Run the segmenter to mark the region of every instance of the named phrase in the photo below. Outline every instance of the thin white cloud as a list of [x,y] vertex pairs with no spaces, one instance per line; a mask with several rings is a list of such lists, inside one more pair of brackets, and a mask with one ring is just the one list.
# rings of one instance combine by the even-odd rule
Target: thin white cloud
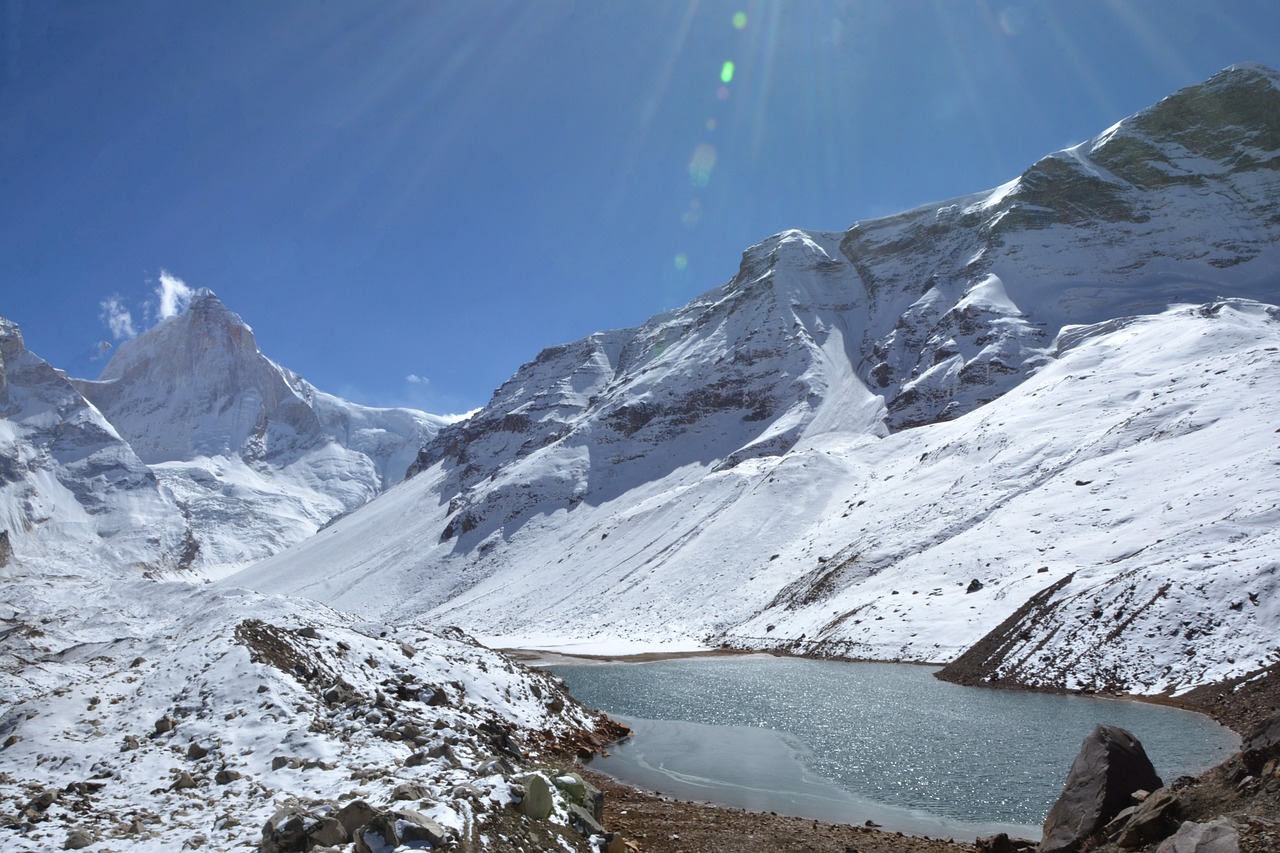
[[133,339],[138,333],[131,313],[117,294],[100,301],[100,318],[116,340],[127,339]]
[[185,282],[166,271],[162,270],[159,277],[159,285],[155,291],[159,300],[158,319],[167,319],[176,315],[185,309],[190,301],[193,291]]
[[412,384],[418,384],[425,385],[430,383],[429,377],[415,374],[410,374],[405,377],[406,381]]

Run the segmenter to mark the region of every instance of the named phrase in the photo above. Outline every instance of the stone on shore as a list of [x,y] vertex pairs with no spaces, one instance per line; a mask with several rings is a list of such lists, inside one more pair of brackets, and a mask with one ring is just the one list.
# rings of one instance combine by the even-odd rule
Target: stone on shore
[[1046,818],[1039,853],[1076,853],[1086,840],[1100,831],[1131,802],[1131,794],[1138,790],[1153,791],[1164,786],[1140,743],[1130,732],[1118,727],[1098,725],[1084,741],[1067,777],[1063,791]]

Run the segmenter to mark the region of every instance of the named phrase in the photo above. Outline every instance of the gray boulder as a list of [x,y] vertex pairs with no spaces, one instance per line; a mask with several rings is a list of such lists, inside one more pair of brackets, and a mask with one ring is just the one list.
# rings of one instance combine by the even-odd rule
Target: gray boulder
[[304,853],[318,846],[335,846],[347,843],[350,836],[340,821],[330,814],[321,814],[294,808],[286,808],[276,812],[263,826],[263,838],[259,846],[260,853]]
[[426,845],[436,849],[447,842],[447,832],[438,824],[420,813],[408,810],[391,812],[378,812],[370,822],[356,830],[353,836],[356,853],[378,853],[401,846],[420,848]]
[[1220,819],[1207,823],[1184,822],[1175,835],[1168,838],[1159,846],[1157,853],[1240,853],[1239,836],[1235,828]]
[[353,837],[358,829],[372,821],[377,815],[377,811],[364,800],[355,800],[348,803],[338,810],[336,817],[349,835]]
[[1039,847],[1040,853],[1076,853],[1086,839],[1096,834],[1130,804],[1132,792],[1139,790],[1153,790],[1164,787],[1140,743],[1130,732],[1118,727],[1098,725],[1085,740],[1069,771],[1064,788],[1045,820],[1043,834]]
[[534,774],[523,779],[524,795],[518,806],[519,811],[526,816],[536,820],[544,820],[551,814],[553,807],[553,800],[551,787],[541,775]]

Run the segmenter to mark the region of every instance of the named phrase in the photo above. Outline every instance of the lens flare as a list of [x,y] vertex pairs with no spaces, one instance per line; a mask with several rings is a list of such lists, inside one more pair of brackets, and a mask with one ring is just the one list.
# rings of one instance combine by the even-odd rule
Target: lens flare
[[682,271],[688,266],[688,256],[683,252],[676,254],[674,261],[675,270]]
[[735,29],[744,29],[747,23],[747,16],[745,12],[740,11],[733,14],[732,22]]
[[720,75],[720,79],[722,83],[727,84],[731,83],[734,75],[735,65],[732,61],[727,61],[723,63]]
[[707,186],[716,163],[717,155],[715,147],[706,143],[701,143],[694,151],[688,166],[689,175],[694,186],[701,187]]

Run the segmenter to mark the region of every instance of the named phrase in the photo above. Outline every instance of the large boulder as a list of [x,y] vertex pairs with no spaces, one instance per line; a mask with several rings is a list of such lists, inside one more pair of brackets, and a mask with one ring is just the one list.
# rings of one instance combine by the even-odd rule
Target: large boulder
[[1099,832],[1113,818],[1131,803],[1131,794],[1138,790],[1154,791],[1164,786],[1139,741],[1128,731],[1118,727],[1098,725],[1085,740],[1069,771],[1063,791],[1046,818],[1039,853],[1076,853],[1085,840]]
[[543,776],[539,774],[533,774],[523,779],[524,794],[518,806],[518,810],[523,814],[535,820],[544,820],[550,815],[553,809],[553,797],[551,787]]

